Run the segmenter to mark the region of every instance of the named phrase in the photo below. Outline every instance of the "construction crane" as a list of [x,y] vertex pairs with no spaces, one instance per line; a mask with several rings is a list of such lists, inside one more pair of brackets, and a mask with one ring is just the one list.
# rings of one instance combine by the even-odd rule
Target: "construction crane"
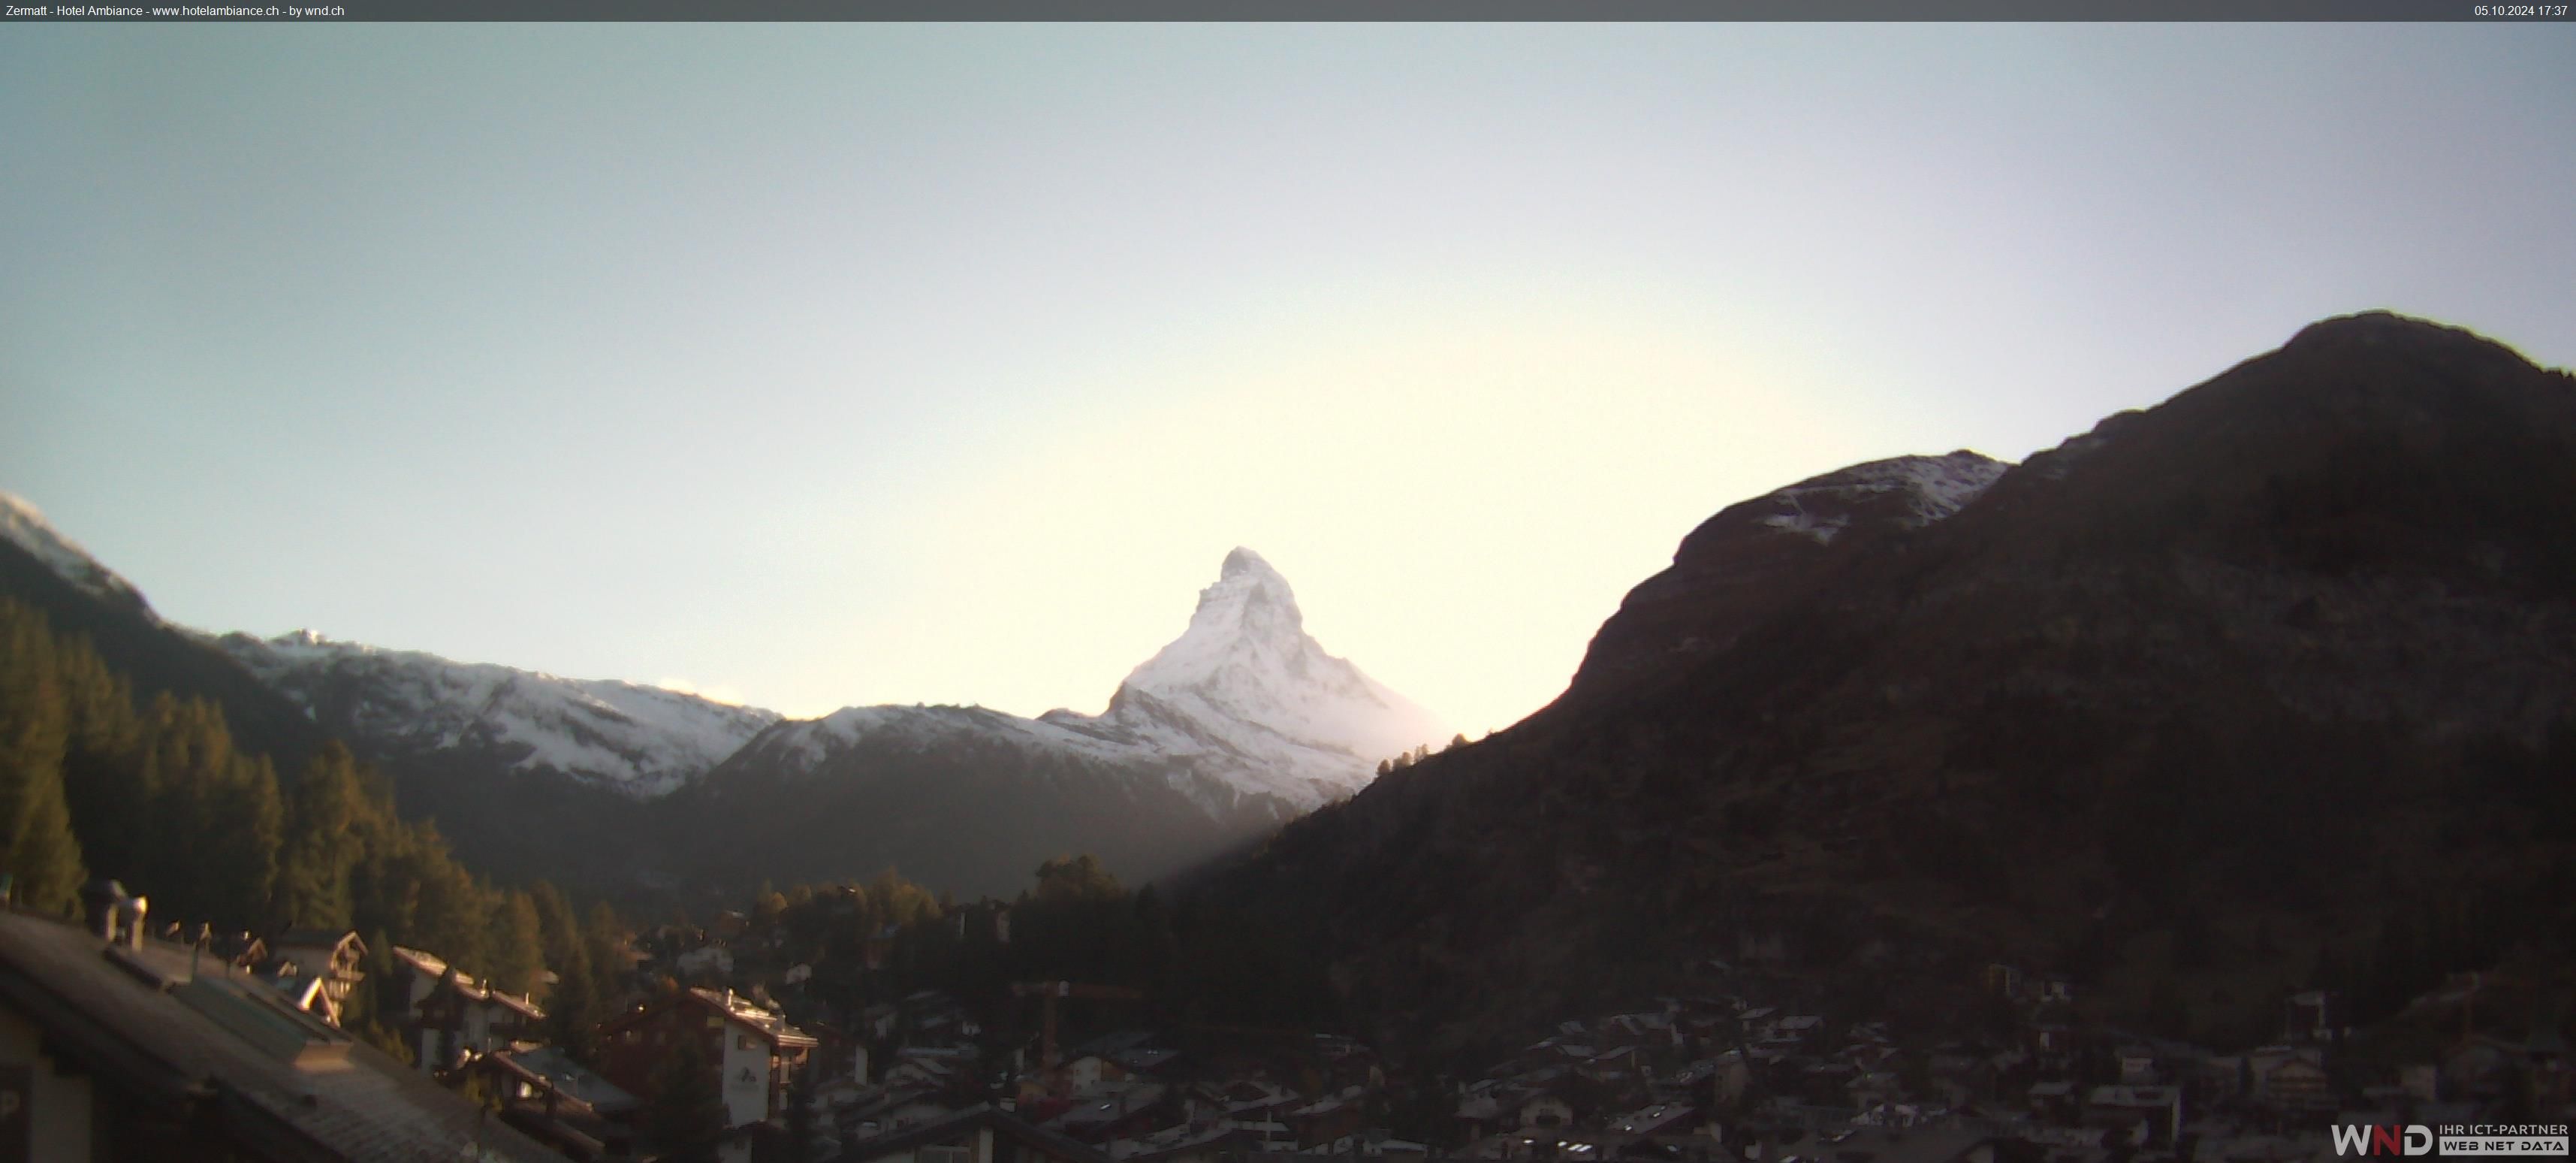
[[1095,1000],[1142,1001],[1146,994],[1134,988],[1057,981],[1013,983],[1011,990],[1015,997],[1040,996],[1043,1007],[1043,1028],[1041,1052],[1041,1071],[1052,1072],[1058,1064],[1057,1020],[1057,998],[1074,998]]

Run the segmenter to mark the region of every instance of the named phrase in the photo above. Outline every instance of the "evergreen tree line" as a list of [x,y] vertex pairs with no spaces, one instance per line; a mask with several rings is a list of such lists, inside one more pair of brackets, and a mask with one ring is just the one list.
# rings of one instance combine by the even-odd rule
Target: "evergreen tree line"
[[1319,957],[1269,917],[1194,893],[1170,901],[1153,887],[1130,891],[1092,855],[1048,859],[1016,900],[956,904],[888,870],[866,884],[803,886],[756,896],[748,919],[753,932],[778,935],[776,964],[738,966],[737,977],[750,988],[773,986],[775,974],[794,963],[810,963],[814,975],[802,994],[850,1013],[927,987],[945,990],[982,1012],[989,1030],[1033,1034],[1037,1003],[1012,995],[1014,982],[1065,981],[1132,988],[1142,995],[1137,1001],[1077,1002],[1065,1006],[1068,1033],[1091,1022],[1179,1028],[1197,1024],[1325,1028],[1340,1022]]
[[82,636],[55,634],[42,610],[0,597],[0,870],[12,876],[16,901],[35,910],[68,913],[77,907],[79,887],[92,876],[111,877],[150,900],[153,921],[267,935],[288,928],[357,929],[383,969],[392,943],[430,950],[458,968],[514,992],[535,992],[549,960],[585,963],[580,989],[598,989],[585,967],[602,924],[614,935],[613,915],[576,926],[568,902],[546,885],[533,892],[497,888],[458,865],[432,823],[399,818],[389,782],[333,740],[292,775],[281,777],[268,757],[237,751],[219,706],[160,694],[139,703],[127,679],[111,671]]
[[[1388,760],[1383,760],[1377,765],[1376,774],[1382,776],[1410,768],[1437,753],[1430,745],[1425,744],[1402,753]],[[1443,752],[1465,746],[1469,743],[1463,733],[1459,733],[1438,751]]]

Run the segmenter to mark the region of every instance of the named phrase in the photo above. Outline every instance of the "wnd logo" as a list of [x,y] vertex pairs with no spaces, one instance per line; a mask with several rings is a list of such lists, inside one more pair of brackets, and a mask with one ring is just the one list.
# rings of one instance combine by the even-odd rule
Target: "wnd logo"
[[2427,1125],[2345,1125],[2339,1124],[2330,1128],[2337,1156],[2359,1156],[2396,1155],[2417,1156],[2433,1153],[2436,1137]]

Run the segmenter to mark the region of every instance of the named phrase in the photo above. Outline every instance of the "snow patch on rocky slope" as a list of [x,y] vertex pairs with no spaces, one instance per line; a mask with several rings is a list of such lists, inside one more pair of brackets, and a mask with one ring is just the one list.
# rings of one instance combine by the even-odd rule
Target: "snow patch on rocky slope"
[[242,633],[225,636],[216,643],[258,677],[334,727],[351,732],[364,750],[420,753],[453,748],[484,748],[519,753],[510,766],[520,770],[548,769],[638,796],[658,796],[721,762],[780,716],[770,711],[721,703],[693,695],[620,681],[570,679],[497,665],[461,663],[427,653],[383,649],[299,631],[264,641]]

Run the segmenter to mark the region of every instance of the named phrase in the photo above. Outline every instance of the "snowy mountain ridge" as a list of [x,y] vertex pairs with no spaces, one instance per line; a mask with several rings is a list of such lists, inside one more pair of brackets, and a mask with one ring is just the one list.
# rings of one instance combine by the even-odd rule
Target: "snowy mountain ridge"
[[576,680],[493,664],[461,663],[423,652],[384,649],[298,631],[266,640],[239,633],[223,636],[214,644],[327,726],[351,734],[362,749],[417,753],[462,748],[499,752],[515,771],[549,770],[641,797],[659,796],[722,761],[781,716],[763,709],[730,705],[666,689],[612,680]]
[[[638,798],[656,798],[708,773],[754,743],[789,774],[810,773],[863,740],[904,749],[998,747],[1059,761],[1058,770],[1159,779],[1216,814],[1256,798],[1299,812],[1358,791],[1386,758],[1451,736],[1440,719],[1331,654],[1307,634],[1288,582],[1258,554],[1239,547],[1225,557],[1217,581],[1202,591],[1187,630],[1125,677],[1103,715],[1089,716],[1059,709],[1031,719],[982,708],[855,706],[812,721],[786,722],[775,712],[622,681],[580,679],[337,640],[304,629],[272,638],[176,629],[226,655],[317,723],[366,754],[422,757],[459,751],[517,772],[549,771]],[[0,534],[87,594],[150,610],[139,591],[54,528],[31,502],[0,492]]]
[[55,529],[33,504],[13,494],[0,491],[0,535],[28,552],[68,583],[96,597],[135,604],[149,610],[139,592],[121,576],[101,564],[85,550]]
[[860,743],[918,748],[974,738],[1030,752],[1051,753],[1080,765],[1157,769],[1173,787],[1202,801],[1264,795],[1302,812],[1367,785],[1379,762],[1409,749],[1446,740],[1451,731],[1439,718],[1324,650],[1305,630],[1287,580],[1255,552],[1239,547],[1226,556],[1217,581],[1202,591],[1187,630],[1128,675],[1101,716],[1057,709],[1030,720],[982,708],[877,706],[849,708],[810,722],[782,724],[761,744],[793,769],[810,772]]

